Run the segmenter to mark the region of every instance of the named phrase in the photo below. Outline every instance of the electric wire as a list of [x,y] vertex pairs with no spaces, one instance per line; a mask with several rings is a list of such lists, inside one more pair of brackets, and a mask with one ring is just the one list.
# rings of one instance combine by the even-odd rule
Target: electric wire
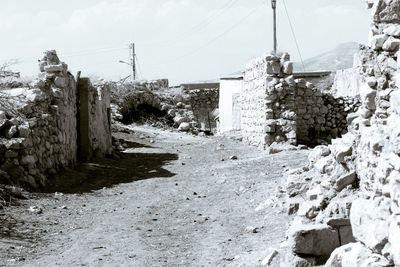
[[[249,13],[236,23],[232,26],[223,32],[207,42],[193,50],[179,57],[172,60],[173,61],[179,61],[183,59],[196,53],[202,49],[210,45],[224,36],[233,30],[241,24],[248,18],[252,15],[257,11],[261,9],[257,6],[256,8],[252,9]],[[263,5],[268,1],[266,0],[262,2],[261,5]]]
[[292,24],[286,4],[285,0],[281,1],[283,2],[284,7],[287,18],[291,29],[292,35],[294,39],[297,50],[300,58],[303,70],[304,73],[306,71],[305,68],[304,62],[301,54],[299,46],[294,29],[293,25]]
[[222,15],[231,9],[240,0],[228,0],[230,1],[226,2],[224,6],[217,10],[212,13],[205,19],[201,21],[189,29],[178,35],[172,39],[168,41],[161,43],[162,42],[146,43],[148,44],[144,43],[142,44],[151,45],[170,46],[182,42],[180,41],[186,37],[192,36],[202,32],[211,24]]
[[142,75],[141,69],[138,57],[137,56],[136,54],[135,57],[137,63],[138,69],[139,77],[143,79],[144,77]]

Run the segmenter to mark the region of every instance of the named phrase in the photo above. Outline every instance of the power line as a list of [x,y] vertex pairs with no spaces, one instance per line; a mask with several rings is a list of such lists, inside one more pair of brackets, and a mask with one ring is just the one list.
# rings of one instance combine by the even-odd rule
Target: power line
[[90,50],[86,52],[77,53],[73,54],[65,54],[61,52],[62,53],[57,53],[62,57],[73,57],[89,55],[102,53],[106,53],[116,51],[128,50],[129,48],[125,46],[123,47],[119,47],[107,49],[95,50]]
[[295,33],[294,28],[291,21],[288,11],[285,1],[286,0],[283,0],[284,7],[286,15],[288,19],[289,24],[291,29],[292,35],[294,39],[299,56],[302,64],[303,70],[304,73],[305,71],[305,67],[302,56],[300,50],[299,46]]
[[142,79],[144,78],[142,75],[141,68],[139,62],[139,60],[136,54],[135,57],[137,62],[138,68],[138,70],[139,74]]
[[[175,38],[165,42],[164,43],[158,42],[147,44],[148,45],[158,45],[169,46],[180,42],[179,40],[180,40],[186,37],[191,36],[203,31],[211,24],[220,16],[231,9],[239,0],[230,0],[223,6],[217,10],[212,13],[205,19],[201,21],[186,31],[176,36]],[[176,39],[179,39],[177,42]]]
[[[236,23],[232,26],[226,30],[209,41],[201,46],[200,46],[193,50],[171,61],[178,61],[188,56],[192,55],[196,53],[200,50],[210,45],[225,35],[230,32],[242,23],[254,13],[259,10],[259,7],[255,7],[257,8],[252,9],[249,13]],[[265,4],[268,0],[264,0],[261,4],[261,5]]]

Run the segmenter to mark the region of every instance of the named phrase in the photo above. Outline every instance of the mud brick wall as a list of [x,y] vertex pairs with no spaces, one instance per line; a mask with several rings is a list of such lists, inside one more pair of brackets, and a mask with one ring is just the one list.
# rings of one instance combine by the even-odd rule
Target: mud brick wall
[[[74,165],[78,160],[79,139],[78,134],[78,94],[76,81],[68,71],[67,65],[59,60],[55,51],[47,51],[40,63],[40,71],[39,78],[28,88],[16,88],[2,91],[2,96],[9,103],[8,108],[0,107],[0,182],[21,185],[26,187],[35,188],[45,185],[48,175],[57,173],[62,167]],[[103,94],[105,101],[101,103],[94,99],[86,105],[91,106],[93,124],[96,123],[90,131],[97,136],[102,135],[111,137],[111,131],[106,129],[106,123],[98,123],[104,120],[106,106],[108,105],[107,94]],[[109,151],[112,147],[104,148],[110,144],[101,139],[97,139],[97,148]]]
[[275,142],[286,142],[292,144],[302,144],[313,145],[328,142],[333,138],[340,136],[347,131],[347,115],[357,109],[358,101],[353,99],[335,98],[322,92],[311,83],[303,79],[294,79],[289,55],[285,53],[279,56],[268,55],[255,59],[247,65],[244,80],[244,89],[241,96],[242,108],[241,122],[244,141],[257,146],[264,148]]
[[192,111],[197,123],[197,127],[203,130],[208,130],[213,131],[217,128],[214,111],[218,108],[219,100],[219,88],[206,88],[204,89],[187,89],[186,91],[190,97],[190,103]]

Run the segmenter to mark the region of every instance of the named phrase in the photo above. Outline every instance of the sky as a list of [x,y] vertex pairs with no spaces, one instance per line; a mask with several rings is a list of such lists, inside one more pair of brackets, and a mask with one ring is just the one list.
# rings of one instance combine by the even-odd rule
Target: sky
[[[169,78],[171,84],[213,79],[242,70],[249,60],[273,49],[271,0],[67,0],[0,0],[0,63],[16,58],[20,62],[12,67],[14,71],[20,71],[22,75],[36,76],[38,72],[37,60],[41,58],[45,50],[56,49],[61,60],[67,63],[71,72],[82,71],[82,76],[99,77],[109,80],[118,80],[131,74],[130,66],[119,61],[129,61],[129,44],[135,42],[139,79]],[[293,61],[299,61],[299,56],[284,6],[285,2],[302,58],[306,59],[332,49],[342,43],[352,41],[366,44],[370,22],[370,14],[366,7],[364,0],[277,0],[278,50],[290,52]]]

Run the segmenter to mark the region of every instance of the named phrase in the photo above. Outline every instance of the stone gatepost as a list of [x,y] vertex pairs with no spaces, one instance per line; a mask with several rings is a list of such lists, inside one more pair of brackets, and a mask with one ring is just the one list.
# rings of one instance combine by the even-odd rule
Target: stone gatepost
[[276,55],[267,55],[252,60],[246,67],[244,78],[244,88],[242,94],[242,103],[241,118],[242,130],[244,141],[257,146],[261,148],[265,148],[275,142],[287,142],[291,144],[296,144],[296,115],[294,111],[294,93],[290,92],[287,87],[294,84],[294,79],[292,75],[293,69],[293,65],[290,61],[290,55],[286,53]]

